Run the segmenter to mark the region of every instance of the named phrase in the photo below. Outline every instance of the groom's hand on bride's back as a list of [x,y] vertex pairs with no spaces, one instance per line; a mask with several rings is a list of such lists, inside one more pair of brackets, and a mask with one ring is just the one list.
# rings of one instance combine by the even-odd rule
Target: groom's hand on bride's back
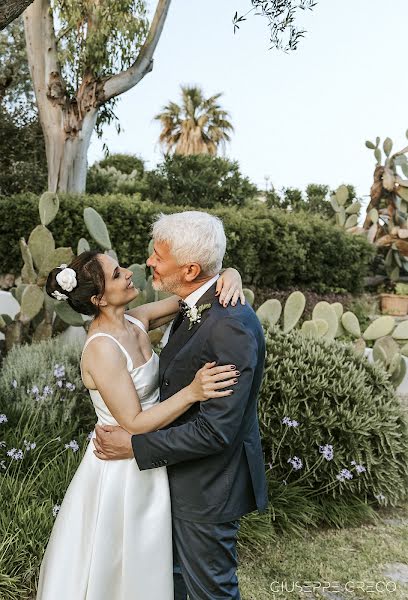
[[120,427],[116,426],[102,425],[103,426],[96,425],[95,429],[96,437],[92,440],[95,447],[94,455],[101,460],[113,460],[134,458],[131,441],[131,434]]

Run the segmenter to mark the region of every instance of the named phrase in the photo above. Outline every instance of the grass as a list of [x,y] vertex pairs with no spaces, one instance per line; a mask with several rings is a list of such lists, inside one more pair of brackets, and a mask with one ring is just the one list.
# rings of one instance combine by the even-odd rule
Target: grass
[[[384,589],[384,584],[392,581],[382,573],[387,563],[408,563],[408,503],[400,507],[380,511],[378,522],[357,527],[341,529],[326,529],[307,531],[301,536],[283,535],[271,543],[264,545],[263,549],[251,555],[241,549],[239,573],[242,600],[315,600],[324,598],[336,600],[342,598],[349,600],[363,600],[377,598],[384,600],[405,600],[408,596],[408,584],[389,585],[390,592]],[[310,587],[291,592],[293,582],[310,586],[316,581],[331,582],[331,595],[324,596]],[[354,582],[355,593],[340,591],[347,582]],[[370,591],[369,584],[376,586],[376,582],[382,582],[381,593]]]

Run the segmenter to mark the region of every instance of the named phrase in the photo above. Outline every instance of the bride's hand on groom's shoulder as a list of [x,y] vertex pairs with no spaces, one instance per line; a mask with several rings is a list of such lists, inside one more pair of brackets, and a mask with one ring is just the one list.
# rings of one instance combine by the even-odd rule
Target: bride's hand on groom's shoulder
[[134,456],[131,441],[131,434],[120,427],[116,426],[102,425],[103,426],[96,425],[95,429],[96,437],[92,440],[95,447],[94,455],[101,460],[115,460],[133,458]]
[[243,291],[242,281],[240,273],[235,268],[227,268],[220,276],[217,281],[216,290],[216,295],[219,296],[219,302],[225,307],[227,307],[230,301],[232,306],[235,306],[239,300],[244,305],[246,301]]

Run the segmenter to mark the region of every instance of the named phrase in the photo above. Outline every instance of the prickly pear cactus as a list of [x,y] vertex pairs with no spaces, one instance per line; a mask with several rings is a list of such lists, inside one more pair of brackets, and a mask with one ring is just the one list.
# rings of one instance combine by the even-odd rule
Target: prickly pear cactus
[[336,224],[347,231],[354,232],[358,222],[358,216],[361,208],[361,204],[358,200],[347,205],[350,196],[348,187],[345,185],[340,185],[330,198],[330,202],[335,214]]
[[250,289],[248,288],[244,288],[243,290],[246,301],[250,306],[252,306],[254,302],[255,298],[254,292]]
[[59,209],[59,199],[56,193],[49,192],[45,192],[41,197],[39,203],[39,211],[41,223],[44,227],[50,224],[57,214]]
[[284,307],[283,324],[283,331],[286,333],[293,329],[296,325],[300,319],[303,313],[305,307],[306,301],[305,297],[303,293],[299,291],[294,291],[287,299]]
[[328,339],[334,339],[336,333],[338,328],[338,319],[336,311],[330,303],[323,301],[317,303],[314,308],[312,314],[313,320],[321,319],[327,322],[328,327],[326,331],[323,335]]
[[102,218],[96,210],[90,207],[84,208],[84,221],[89,233],[96,243],[104,250],[112,250],[112,245],[110,239],[108,230],[105,223]]
[[277,324],[281,315],[282,310],[282,306],[278,299],[269,299],[262,304],[258,309],[256,313],[259,319],[264,325],[268,327],[272,327]]

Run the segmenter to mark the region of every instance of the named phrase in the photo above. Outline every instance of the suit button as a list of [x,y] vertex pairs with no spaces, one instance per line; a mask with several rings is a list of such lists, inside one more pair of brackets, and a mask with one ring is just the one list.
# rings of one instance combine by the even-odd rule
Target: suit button
[[168,379],[165,379],[164,382],[164,384],[166,387],[169,386],[170,383]]

